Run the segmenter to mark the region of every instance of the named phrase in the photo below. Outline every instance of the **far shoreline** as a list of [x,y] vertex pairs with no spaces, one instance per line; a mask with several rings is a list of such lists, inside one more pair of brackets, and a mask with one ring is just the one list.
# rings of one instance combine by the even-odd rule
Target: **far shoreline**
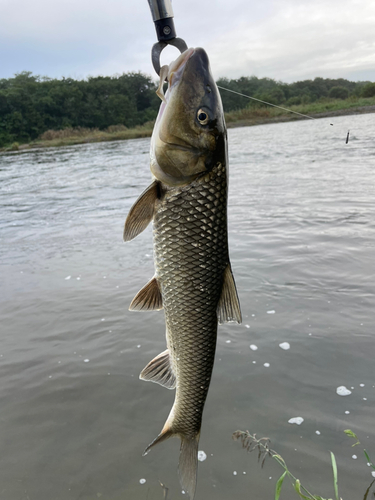
[[[290,114],[291,115],[282,115],[273,117],[265,118],[264,119],[260,118],[255,120],[247,119],[249,120],[239,120],[233,123],[227,123],[227,128],[234,128],[248,126],[263,125],[274,123],[278,123],[304,120],[308,120],[308,118],[305,118]],[[369,105],[365,106],[361,106],[356,108],[351,108],[315,113],[310,113],[311,118],[317,119],[324,118],[339,116],[348,116],[353,115],[375,113],[375,105]]]
[[[154,123],[149,121],[147,124],[131,129],[124,128],[116,131],[100,131],[96,129],[85,129],[79,130],[79,135],[75,136],[74,135],[76,129],[71,129],[71,136],[64,137],[64,131],[51,131],[50,132],[58,137],[46,140],[39,139],[27,144],[20,144],[16,143],[6,148],[0,148],[0,153],[29,151],[35,149],[53,147],[59,147],[100,142],[105,142],[143,138],[151,137]],[[226,122],[227,128],[235,128],[303,120],[309,119],[291,113],[283,112],[276,108],[260,108],[256,109],[248,108],[242,110],[226,113]],[[308,106],[304,107],[301,112],[299,108],[293,107],[300,112],[310,116],[311,118],[316,119],[339,116],[346,116],[362,114],[375,113],[375,104],[357,105],[351,102],[351,106],[337,109],[329,109],[317,112],[309,111]],[[374,103],[374,98],[370,100]],[[62,136],[58,138],[60,132]]]

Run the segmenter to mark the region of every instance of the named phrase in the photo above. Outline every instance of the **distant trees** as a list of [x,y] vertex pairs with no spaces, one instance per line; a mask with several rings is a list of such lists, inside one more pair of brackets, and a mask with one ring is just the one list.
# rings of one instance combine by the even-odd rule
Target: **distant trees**
[[[288,106],[311,103],[325,98],[346,99],[352,95],[359,96],[367,82],[353,82],[343,79],[325,79],[318,77],[313,80],[308,80],[300,81],[288,84],[267,78],[260,79],[254,76],[231,80],[222,77],[217,83],[222,86],[230,89],[273,104],[280,104]],[[224,108],[226,111],[230,111],[243,108],[247,106],[257,106],[260,104],[255,101],[245,102],[243,97],[230,93],[223,92],[221,92]]]
[[338,85],[339,86],[335,86],[330,89],[328,94],[330,98],[339,99],[347,99],[349,96],[349,90],[346,88],[342,86]]
[[[104,129],[112,125],[123,125],[127,127],[134,127],[155,119],[161,101],[155,94],[157,85],[151,78],[141,73],[130,73],[109,77],[90,77],[85,80],[75,80],[71,78],[53,79],[34,75],[30,72],[23,72],[10,79],[0,79],[0,147],[16,142],[26,142],[33,140],[48,130],[58,130],[70,127],[79,127]],[[222,78],[217,81],[218,85],[255,98],[277,105],[290,106],[294,104],[304,104],[327,98],[344,99],[351,96],[375,97],[375,83],[367,82],[353,82],[343,79],[328,79],[318,78],[288,84],[268,78],[259,78],[252,76],[235,79]],[[223,91],[221,93],[225,111],[230,111],[250,106],[263,106],[259,102],[247,100],[239,95]]]
[[375,95],[375,83],[367,83],[363,88],[361,93],[362,97],[374,97]]
[[128,127],[133,127],[155,119],[160,101],[155,92],[156,86],[151,78],[140,73],[131,73],[110,77],[91,77],[86,80],[77,81],[70,78],[64,78],[60,80],[36,76],[29,72],[23,72],[10,79],[0,79],[0,147],[15,141],[26,142],[35,139],[48,129],[60,129],[70,127],[95,127],[103,129],[116,124],[122,124]]

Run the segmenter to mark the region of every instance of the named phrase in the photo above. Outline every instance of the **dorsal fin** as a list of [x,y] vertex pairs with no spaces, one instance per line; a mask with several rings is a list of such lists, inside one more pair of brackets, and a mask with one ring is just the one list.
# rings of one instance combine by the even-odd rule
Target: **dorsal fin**
[[124,241],[129,241],[137,236],[146,228],[153,218],[156,200],[158,199],[158,181],[155,180],[139,197],[130,210],[125,223],[123,237]]
[[147,365],[142,371],[139,377],[140,379],[157,383],[169,389],[174,389],[176,386],[176,378],[174,374],[170,363],[170,359],[169,350],[167,349],[150,361]]
[[240,324],[242,320],[240,306],[238,296],[234,279],[231,269],[230,263],[229,262],[224,272],[223,287],[217,309],[218,322],[221,324],[227,322],[231,321],[235,321]]
[[154,276],[136,295],[129,306],[129,310],[134,311],[143,311],[160,310],[163,308],[162,297],[159,285],[156,278]]

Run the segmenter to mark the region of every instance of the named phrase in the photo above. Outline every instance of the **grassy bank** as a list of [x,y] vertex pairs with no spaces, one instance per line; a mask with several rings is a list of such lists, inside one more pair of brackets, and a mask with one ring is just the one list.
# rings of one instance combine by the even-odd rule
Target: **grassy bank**
[[[51,130],[45,132],[35,141],[28,144],[22,144],[14,143],[5,148],[0,149],[0,151],[13,151],[44,147],[57,147],[77,144],[141,138],[151,136],[154,123],[148,122],[143,125],[133,128],[128,128],[122,125],[111,126],[104,130],[84,128],[67,128],[59,131]],[[290,107],[292,111],[316,118],[343,115],[370,113],[375,112],[375,97],[369,98],[352,98],[346,100],[326,99],[318,102]],[[243,126],[247,126],[303,119],[299,116],[277,108],[268,106],[253,106],[224,114],[228,128]]]
[[[328,99],[313,103],[302,105],[296,105],[289,107],[292,111],[316,118],[344,115],[367,113],[375,112],[375,97],[370,98],[350,98],[346,100],[332,99]],[[228,113],[226,113],[226,122],[228,127],[247,126],[303,119],[302,117],[275,107],[265,106],[261,107],[250,107]]]

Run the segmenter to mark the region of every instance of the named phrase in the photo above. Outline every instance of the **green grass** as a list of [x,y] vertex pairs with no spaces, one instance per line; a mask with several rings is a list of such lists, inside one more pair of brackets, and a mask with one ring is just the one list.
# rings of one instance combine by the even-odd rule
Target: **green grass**
[[[364,111],[370,106],[375,106],[375,98],[354,98],[352,97],[345,100],[335,99],[323,99],[313,103],[298,105],[293,105],[289,107],[285,104],[280,104],[280,106],[290,109],[292,111],[317,118],[323,115],[329,116],[336,114],[350,114],[357,111],[360,112],[360,107]],[[300,119],[298,115],[270,106],[266,106],[250,106],[243,109],[226,113],[226,122],[229,127],[233,127],[241,125],[255,125],[265,123]]]
[[[281,495],[282,488],[285,478],[289,478],[294,489],[300,499],[309,500],[333,500],[332,498],[327,499],[312,493],[292,474],[282,456],[270,448],[270,442],[269,438],[257,438],[255,434],[251,434],[247,431],[239,430],[233,433],[232,438],[241,442],[243,448],[250,452],[257,451],[258,455],[258,460],[263,468],[265,461],[268,456],[275,460],[281,466],[284,471],[276,482],[274,500],[279,500]],[[333,482],[334,500],[342,500],[339,495],[338,482],[338,473],[336,459],[334,454],[330,451],[332,470]],[[356,440],[353,447],[361,444],[356,434],[349,429],[343,432],[348,436]],[[375,471],[375,466],[370,457],[366,449],[363,450],[368,467],[369,466]],[[375,482],[375,479],[372,480],[363,497],[363,500],[369,500],[370,489]]]
[[[243,447],[249,452],[256,450],[258,453],[258,459],[261,463],[263,468],[265,460],[268,456],[275,460],[280,465],[284,471],[277,481],[275,487],[275,491],[274,500],[279,500],[283,484],[286,477],[288,477],[293,487],[299,498],[306,500],[333,500],[332,498],[327,499],[312,493],[297,479],[289,469],[285,461],[282,456],[269,447],[270,441],[268,438],[262,438],[258,439],[255,434],[253,435],[248,432],[250,431],[239,431],[241,430],[234,432],[232,436],[234,440],[240,440]],[[333,480],[334,500],[343,500],[339,498],[338,488],[338,477],[336,461],[334,454],[330,451],[333,476]]]
[[122,125],[111,126],[102,131],[96,128],[85,128],[81,127],[71,128],[67,128],[60,130],[49,130],[43,133],[38,139],[27,144],[22,145],[18,143],[14,143],[6,148],[0,149],[0,151],[12,151],[32,148],[57,147],[88,143],[132,139],[137,138],[150,137],[152,133],[154,122],[147,122],[144,125],[129,129]]

